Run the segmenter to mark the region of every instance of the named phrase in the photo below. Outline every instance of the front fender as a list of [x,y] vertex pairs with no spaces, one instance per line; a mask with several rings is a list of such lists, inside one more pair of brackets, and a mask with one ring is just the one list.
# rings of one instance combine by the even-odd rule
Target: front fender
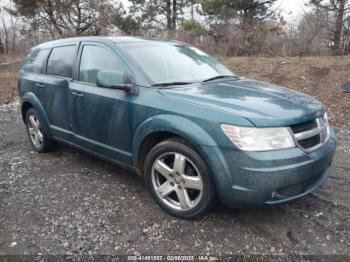
[[51,134],[49,126],[49,121],[46,113],[43,106],[38,98],[35,94],[31,92],[26,92],[22,98],[22,104],[21,106],[23,111],[23,106],[26,102],[30,103],[33,107],[38,113],[41,126],[43,129],[46,135],[51,138]]
[[135,166],[137,166],[140,148],[145,138],[149,135],[155,132],[169,132],[181,137],[185,139],[190,142],[194,146],[200,145],[203,146],[217,146],[216,142],[213,139],[205,130],[195,123],[187,119],[180,116],[172,115],[164,115],[166,114],[152,117],[143,122],[137,129],[134,135],[132,150],[133,148],[133,161]]

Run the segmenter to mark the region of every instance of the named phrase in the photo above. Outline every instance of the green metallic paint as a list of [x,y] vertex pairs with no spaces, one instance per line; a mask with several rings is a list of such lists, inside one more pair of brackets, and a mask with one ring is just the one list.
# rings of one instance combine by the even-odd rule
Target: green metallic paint
[[[26,92],[22,98],[22,105],[26,104],[24,103],[29,103],[33,109],[34,108],[37,111],[41,126],[44,130],[48,137],[51,137],[51,130],[48,123],[49,123],[47,115],[42,105],[37,97],[36,97],[34,93],[30,92]],[[25,115],[23,115],[23,121],[25,121]]]
[[215,109],[239,116],[248,119],[256,125],[260,127],[283,126],[287,126],[312,120],[323,115],[325,110],[322,104],[314,98],[301,93],[278,86],[248,79],[219,81],[208,83],[188,85],[184,87],[168,90],[161,90],[167,96],[172,96]]
[[[49,76],[44,74],[30,74],[21,69],[19,73],[19,92],[23,103],[30,103],[38,111],[43,128],[48,135],[83,150],[133,170],[137,170],[140,148],[145,138],[157,132],[167,132],[186,139],[201,155],[207,164],[213,177],[219,198],[225,203],[232,206],[238,203],[245,205],[259,205],[274,204],[269,199],[272,190],[315,176],[315,181],[309,191],[314,190],[329,173],[329,166],[334,153],[336,141],[333,131],[327,144],[315,152],[307,153],[298,148],[265,152],[245,152],[238,150],[221,130],[220,125],[224,123],[242,126],[288,126],[314,119],[324,114],[325,108],[319,101],[303,94],[274,85],[241,78],[234,80],[227,79],[167,89],[152,88],[150,83],[138,67],[117,45],[132,42],[153,41],[148,39],[87,37],[59,40],[43,44],[35,48],[45,49],[72,43],[77,46],[77,56],[74,63],[72,79]],[[134,95],[118,89],[97,87],[96,85],[80,82],[78,78],[80,56],[83,44],[95,44],[106,48],[122,61],[126,72],[138,88],[139,94]],[[170,44],[175,42],[164,42]]]
[[[229,206],[257,206],[261,205],[287,202],[295,198],[290,198],[283,200],[271,200],[271,194],[274,190],[282,188],[286,186],[299,184],[311,178],[312,182],[309,185],[305,194],[310,193],[318,187],[330,173],[330,166],[335,152],[336,140],[335,133],[331,129],[331,136],[327,143],[320,149],[311,153],[306,153],[302,150],[297,148],[267,152],[246,152],[230,150],[226,148],[212,148],[206,147],[207,155],[218,155],[219,150],[224,159],[216,160],[210,164],[215,166],[215,170],[221,170],[219,180],[215,183],[220,185],[219,196],[222,201]],[[305,195],[304,193],[296,197],[301,197]],[[226,183],[219,183],[222,179]]]
[[195,123],[189,120],[182,116],[167,114],[160,114],[162,115],[157,115],[147,119],[147,120],[140,124],[134,134],[133,148],[134,156],[134,165],[137,166],[138,157],[140,148],[142,143],[146,137],[153,133],[160,132],[167,132],[183,138],[188,141],[194,146],[201,145],[213,146],[213,147],[217,146],[216,142],[212,138],[205,130]]

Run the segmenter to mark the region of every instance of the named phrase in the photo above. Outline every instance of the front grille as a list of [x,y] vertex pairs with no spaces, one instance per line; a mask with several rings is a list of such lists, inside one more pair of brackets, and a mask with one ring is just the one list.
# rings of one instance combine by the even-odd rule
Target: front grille
[[294,134],[300,133],[311,130],[312,129],[317,128],[317,121],[315,120],[314,120],[300,124],[292,125],[291,128]]
[[315,119],[314,120],[290,126],[290,128],[294,135],[297,145],[307,151],[317,150],[316,149],[327,141],[329,135],[328,128],[328,123],[327,118],[325,115],[324,117]]
[[321,140],[320,135],[317,135],[312,137],[304,139],[298,141],[299,145],[306,149],[308,149],[316,146],[321,143]]
[[277,192],[277,196],[282,197],[291,197],[304,193],[306,190],[306,185],[304,184],[297,184],[299,185],[294,185],[286,187],[276,191]]

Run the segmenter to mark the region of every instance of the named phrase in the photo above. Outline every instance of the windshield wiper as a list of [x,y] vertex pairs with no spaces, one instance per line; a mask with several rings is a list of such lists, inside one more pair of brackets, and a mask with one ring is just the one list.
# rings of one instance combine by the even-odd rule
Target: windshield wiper
[[216,76],[202,81],[203,82],[207,82],[219,79],[229,78],[233,77],[234,78],[238,78],[237,76],[231,75],[218,75],[220,76]]
[[193,84],[190,82],[184,82],[179,81],[177,82],[170,82],[160,83],[154,84],[151,86],[158,87],[165,87],[179,85],[184,85]]

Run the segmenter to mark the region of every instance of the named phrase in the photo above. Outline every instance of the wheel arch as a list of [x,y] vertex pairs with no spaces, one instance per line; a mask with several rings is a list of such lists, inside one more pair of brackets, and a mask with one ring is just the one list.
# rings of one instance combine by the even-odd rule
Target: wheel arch
[[47,136],[51,138],[51,133],[50,131],[48,118],[46,113],[40,101],[34,93],[30,92],[29,92],[24,95],[22,99],[21,110],[22,118],[25,124],[26,118],[26,114],[29,109],[34,108],[37,112],[39,116],[41,125],[47,135]]
[[32,103],[28,101],[24,101],[22,104],[21,109],[21,113],[22,119],[25,124],[26,121],[26,114],[29,109],[34,107]]
[[208,133],[194,122],[180,116],[172,115],[160,115],[149,119],[142,123],[135,132],[133,144],[133,161],[134,165],[142,175],[143,164],[148,152],[150,151],[153,146],[167,139],[174,138],[180,139],[185,143],[193,148],[204,158],[204,157],[197,146],[200,145],[216,146],[215,142]]

